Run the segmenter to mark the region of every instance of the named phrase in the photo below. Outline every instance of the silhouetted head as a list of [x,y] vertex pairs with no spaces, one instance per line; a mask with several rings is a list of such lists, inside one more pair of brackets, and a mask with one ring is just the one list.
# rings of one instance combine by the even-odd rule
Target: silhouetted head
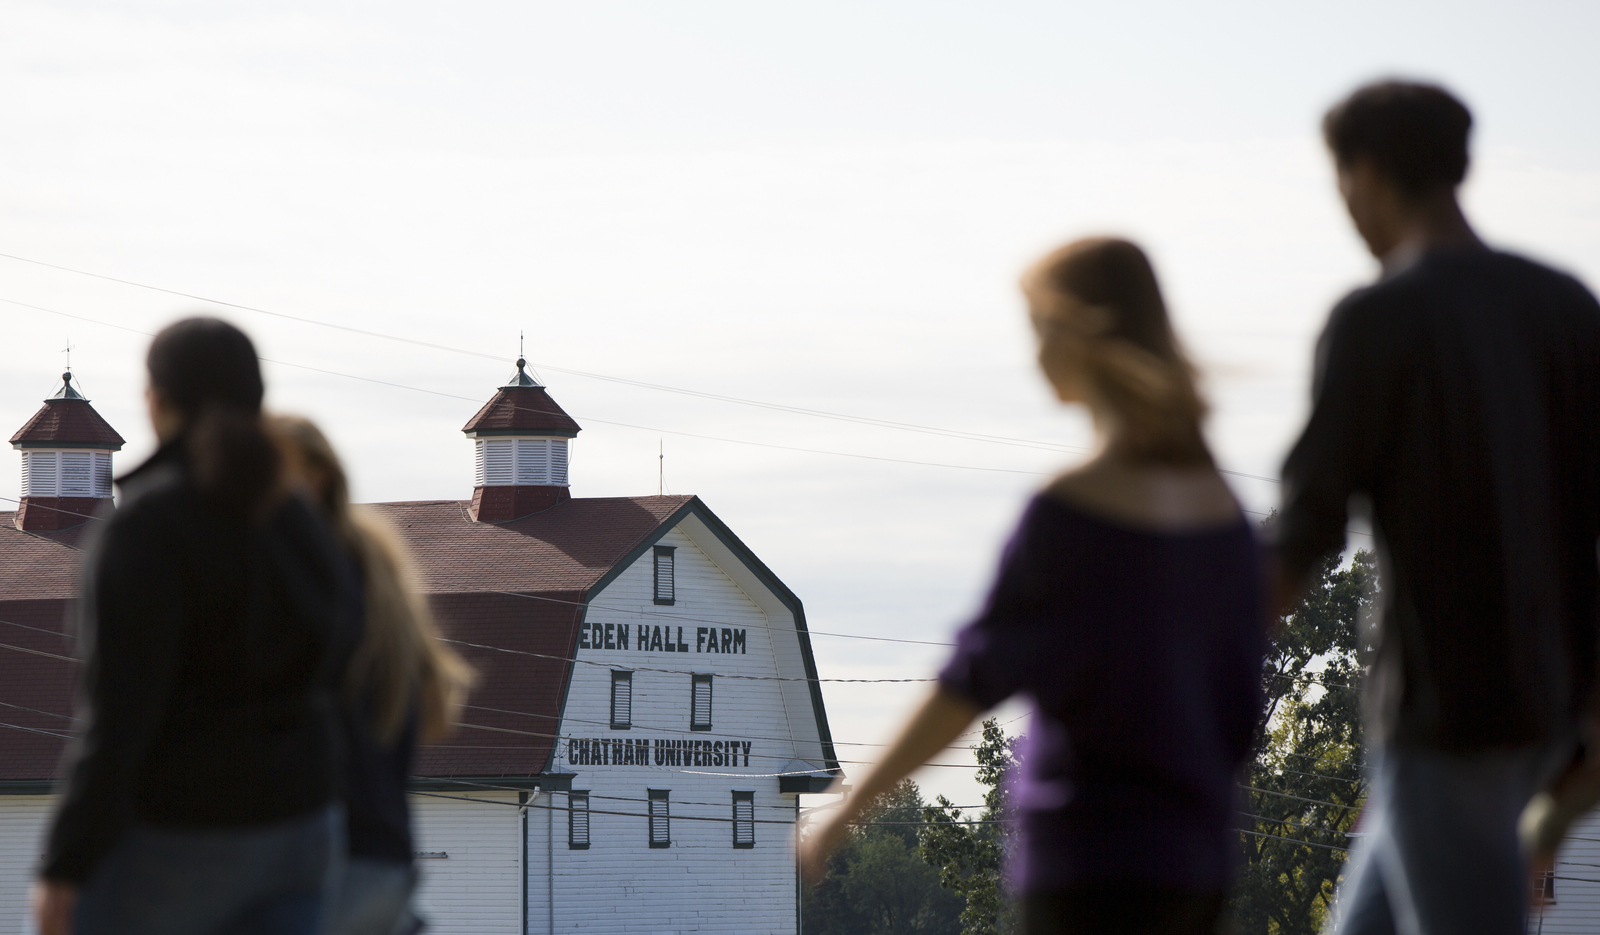
[[182,440],[195,482],[208,499],[231,512],[253,513],[266,502],[277,482],[280,454],[262,430],[261,411],[264,387],[255,348],[247,335],[228,323],[212,318],[189,318],[163,329],[153,340],[147,358],[153,418],[164,441]]
[[1460,101],[1441,87],[1429,84],[1387,80],[1363,86],[1328,111],[1323,120],[1323,136],[1341,171],[1364,160],[1411,197],[1422,197],[1441,189],[1450,190],[1461,184],[1469,164],[1468,140],[1472,125],[1472,115]]
[[1045,256],[1024,275],[1022,286],[1039,339],[1039,362],[1061,400],[1087,402],[1099,420],[1109,421],[1114,446],[1137,460],[1177,465],[1212,463],[1199,426],[1206,408],[1196,388],[1194,370],[1175,338],[1153,269],[1143,251],[1127,240],[1101,237],[1075,241]]

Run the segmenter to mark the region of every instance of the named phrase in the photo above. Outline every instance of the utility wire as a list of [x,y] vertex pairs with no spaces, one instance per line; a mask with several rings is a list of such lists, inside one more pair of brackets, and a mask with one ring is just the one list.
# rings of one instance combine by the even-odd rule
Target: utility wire
[[[794,413],[900,430],[982,442],[1052,451],[1085,453],[1092,449],[1034,440],[1011,438],[811,409],[692,390],[541,364],[534,364],[537,368],[646,388]],[[1045,472],[928,462],[805,448],[661,429],[583,416],[575,416],[589,422],[723,442],[809,453],[945,468],[1046,476]],[[386,339],[494,360],[504,360],[498,356],[318,321],[153,287],[109,277],[98,277],[226,306]],[[479,399],[282,361],[260,358],[266,362],[408,390],[475,402]],[[14,300],[0,298],[9,304],[140,334],[147,332]],[[1277,478],[1218,468],[1219,473],[1280,484]],[[0,257],[36,262],[7,254]]]
[[[496,589],[463,584],[435,576],[423,576],[434,582],[468,590],[577,607],[598,609],[629,615],[656,617],[665,622],[677,620],[713,624],[717,626],[735,626],[727,620],[685,616],[663,611],[652,611],[595,604],[591,602],[573,601],[536,594]],[[782,632],[803,632],[809,635],[814,635],[863,640],[949,647],[951,643],[880,637],[811,630],[800,631],[796,629],[766,625],[744,623],[736,628],[760,629]]]

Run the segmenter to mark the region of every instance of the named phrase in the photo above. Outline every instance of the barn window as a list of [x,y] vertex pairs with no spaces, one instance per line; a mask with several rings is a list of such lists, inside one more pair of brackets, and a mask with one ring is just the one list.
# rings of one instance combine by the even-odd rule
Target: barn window
[[569,849],[588,849],[590,845],[589,791],[572,791],[567,793],[569,820]]
[[670,846],[669,790],[649,789],[648,797],[649,848],[665,848]]
[[713,676],[709,674],[693,674],[692,679],[691,720],[691,730],[702,731],[711,730],[712,708],[712,684]]
[[615,729],[629,729],[631,725],[631,687],[632,672],[612,670],[611,675],[611,705],[610,728]]
[[732,816],[733,834],[732,843],[734,848],[754,848],[754,812],[753,791],[732,791]]
[[675,578],[674,557],[675,547],[665,546],[655,546],[653,551],[654,559],[654,603],[658,605],[671,605],[675,603]]
[[1553,870],[1546,870],[1542,875],[1538,883],[1534,901],[1541,905],[1556,905],[1555,879]]

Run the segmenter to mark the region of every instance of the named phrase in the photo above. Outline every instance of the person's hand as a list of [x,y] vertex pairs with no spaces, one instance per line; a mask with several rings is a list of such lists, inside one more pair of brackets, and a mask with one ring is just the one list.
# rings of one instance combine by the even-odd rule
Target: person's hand
[[822,882],[826,873],[828,859],[843,841],[848,832],[854,812],[842,803],[821,816],[811,820],[805,834],[798,842],[798,848],[802,882],[813,886]]
[[77,886],[71,883],[41,879],[34,883],[32,897],[34,919],[39,935],[71,935],[73,928],[72,924],[77,894]]

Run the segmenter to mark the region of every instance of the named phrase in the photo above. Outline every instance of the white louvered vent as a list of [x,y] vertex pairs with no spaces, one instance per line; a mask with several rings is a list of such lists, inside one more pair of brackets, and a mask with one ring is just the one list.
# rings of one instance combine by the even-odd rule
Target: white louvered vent
[[692,679],[691,720],[691,731],[711,730],[712,725],[712,674],[693,674]]
[[487,486],[506,486],[514,484],[514,444],[512,440],[491,439],[482,442],[484,467],[482,485]]
[[549,485],[549,461],[550,441],[546,439],[517,439],[516,444],[516,483],[520,485]]
[[588,849],[590,842],[589,792],[568,792],[569,816],[569,849]]
[[108,498],[112,496],[112,454],[104,452],[95,452],[94,457],[94,479],[93,496],[99,498]]
[[611,688],[611,720],[610,725],[612,729],[626,729],[631,727],[631,704],[632,672],[613,670]]
[[475,486],[568,486],[568,439],[533,438],[529,439],[477,439],[475,453]]
[[21,490],[24,497],[61,497],[110,498],[112,494],[112,454],[108,452],[82,451],[51,451],[31,450],[22,452]]
[[568,486],[568,464],[569,458],[568,443],[567,439],[551,439],[550,443],[549,462],[550,477],[549,484],[557,486]]
[[34,497],[52,497],[57,496],[58,483],[57,452],[51,451],[29,451],[29,473],[27,491],[28,495]]
[[91,452],[83,451],[65,451],[60,453],[60,462],[58,483],[59,497],[89,497],[93,495],[93,457]]
[[745,791],[732,792],[733,844],[734,848],[752,848],[754,844],[754,811],[753,792]]

